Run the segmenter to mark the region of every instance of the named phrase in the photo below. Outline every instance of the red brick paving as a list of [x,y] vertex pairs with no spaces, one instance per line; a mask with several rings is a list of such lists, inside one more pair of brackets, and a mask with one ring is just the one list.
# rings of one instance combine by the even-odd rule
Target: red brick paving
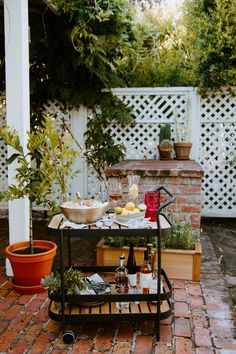
[[78,353],[85,354],[101,353],[118,354],[224,354],[236,353],[236,322],[235,309],[229,299],[223,276],[214,260],[209,264],[208,256],[203,260],[201,281],[196,283],[189,281],[173,280],[173,316],[161,322],[161,328],[160,343],[155,341],[155,329],[153,321],[145,321],[137,323],[124,322],[118,323],[100,323],[74,324],[72,328],[77,336],[74,345],[67,345],[63,342],[59,323],[48,318],[48,303],[47,292],[31,295],[22,295],[17,293],[12,289],[6,276],[4,267],[0,268],[0,354],[7,353],[21,354],[26,353],[35,354],[39,353],[70,354]]

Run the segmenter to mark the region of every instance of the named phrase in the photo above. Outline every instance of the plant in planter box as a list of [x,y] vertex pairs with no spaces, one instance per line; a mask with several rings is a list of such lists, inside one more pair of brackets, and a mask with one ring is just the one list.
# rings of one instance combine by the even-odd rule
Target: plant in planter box
[[[175,221],[173,224],[173,230],[171,234],[163,235],[161,239],[162,245],[161,255],[162,259],[162,266],[169,278],[199,281],[200,279],[201,258],[202,250],[200,241],[196,239],[190,222]],[[131,239],[135,247],[134,249],[136,261],[138,265],[142,264],[144,252],[147,242],[146,238],[140,237],[133,238],[115,237],[109,237],[104,240],[103,238],[97,245],[97,265],[114,265],[115,260],[118,260],[120,254],[125,253],[126,260],[129,252],[129,243]],[[148,241],[155,245],[156,239],[153,238]]]
[[9,245],[6,249],[7,258],[10,260],[14,276],[13,285],[17,291],[24,292],[35,292],[44,290],[40,283],[42,277],[49,274],[51,270],[53,259],[56,253],[56,244],[48,241],[33,240],[32,216],[33,204],[42,205],[50,211],[57,209],[59,197],[53,200],[53,185],[58,184],[60,191],[58,192],[62,195],[68,191],[68,187],[69,177],[73,176],[77,171],[73,172],[72,167],[77,156],[77,152],[71,148],[72,139],[68,132],[59,132],[51,117],[46,117],[41,127],[36,127],[34,131],[28,132],[27,152],[26,153],[21,145],[18,133],[14,128],[7,125],[0,128],[0,137],[7,145],[12,147],[14,152],[7,161],[8,164],[15,162],[16,166],[15,184],[9,185],[7,189],[0,192],[0,200],[8,201],[25,197],[29,198],[30,206],[29,241]]
[[188,101],[187,104],[187,118],[184,125],[181,130],[181,123],[180,125],[178,114],[176,109],[174,109],[174,116],[175,130],[176,138],[174,144],[175,156],[177,160],[189,160],[189,157],[192,146],[190,135],[191,130],[190,128],[189,113],[189,109],[190,101]]
[[193,232],[192,224],[188,221],[181,221],[177,220],[179,221],[174,222],[172,226],[172,233],[162,238],[162,248],[177,249],[189,250],[193,250],[195,247],[195,242],[197,241]]

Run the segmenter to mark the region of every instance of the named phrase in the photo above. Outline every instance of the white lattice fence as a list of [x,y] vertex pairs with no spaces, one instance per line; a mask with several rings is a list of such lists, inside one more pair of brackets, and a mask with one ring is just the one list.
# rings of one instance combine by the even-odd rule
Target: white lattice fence
[[[191,137],[193,144],[191,159],[192,157],[202,165],[205,173],[202,190],[202,215],[207,216],[236,217],[236,168],[229,165],[230,153],[236,151],[236,119],[235,114],[236,98],[221,94],[215,94],[203,99],[197,95],[197,90],[193,88],[139,88],[137,89],[114,89],[113,93],[117,96],[133,110],[134,122],[126,127],[118,126],[115,122],[107,128],[116,142],[125,144],[126,150],[126,159],[132,159],[155,158],[160,124],[170,123],[172,127],[172,133],[174,138],[174,125],[173,110],[177,110],[181,125],[183,125],[189,115],[192,130]],[[55,102],[49,102],[44,111],[53,114],[58,118],[63,118],[75,134],[80,140],[82,146],[86,128],[86,118],[88,114],[87,109],[64,113],[59,103]],[[77,190],[89,191],[87,196],[93,196],[104,191],[103,187],[99,182],[93,169],[89,166],[87,171],[84,167]],[[7,185],[7,170],[3,165],[6,158],[6,148],[0,141],[0,171],[1,175],[0,184],[1,188]],[[5,115],[5,104],[4,97],[0,98],[0,114]],[[85,123],[81,123],[82,119]]]

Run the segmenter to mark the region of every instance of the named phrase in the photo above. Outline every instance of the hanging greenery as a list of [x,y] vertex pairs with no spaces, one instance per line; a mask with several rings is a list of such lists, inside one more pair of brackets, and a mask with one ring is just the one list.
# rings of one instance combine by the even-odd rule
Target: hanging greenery
[[[116,144],[106,131],[107,126],[113,119],[116,124],[126,124],[133,120],[127,108],[110,93],[110,87],[123,86],[123,81],[117,72],[117,59],[122,58],[124,47],[133,39],[131,13],[126,0],[102,0],[98,1],[90,0],[53,0],[49,1],[35,0],[29,0],[30,47],[30,82],[31,122],[32,126],[39,122],[43,114],[44,104],[49,100],[57,100],[64,105],[64,108],[79,108],[82,103],[93,112],[92,118],[89,122],[86,137],[86,144],[87,152],[84,154],[100,175],[107,165],[112,164],[124,156],[124,146]],[[0,90],[5,91],[5,74],[2,66],[0,72]],[[2,53],[4,53],[4,47],[0,47]],[[107,92],[101,91],[105,88]],[[0,29],[3,35],[3,28]],[[46,4],[50,2],[50,7]]]

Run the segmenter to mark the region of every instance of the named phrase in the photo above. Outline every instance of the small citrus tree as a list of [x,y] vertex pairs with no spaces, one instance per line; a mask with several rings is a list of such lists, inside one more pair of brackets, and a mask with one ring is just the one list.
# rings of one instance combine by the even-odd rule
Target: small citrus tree
[[16,129],[8,125],[0,127],[0,137],[7,145],[12,147],[14,151],[7,161],[8,165],[16,161],[15,178],[16,183],[9,185],[6,190],[0,191],[0,200],[8,201],[25,197],[29,198],[30,204],[30,253],[34,253],[32,220],[33,202],[37,205],[42,205],[50,211],[56,210],[58,206],[58,200],[53,199],[53,183],[57,184],[60,188],[60,194],[67,193],[69,186],[69,179],[75,175],[78,171],[73,171],[73,165],[78,154],[77,151],[71,148],[72,139],[68,132],[60,133],[53,121],[52,117],[47,116],[43,122],[42,127],[38,127],[33,131],[28,133],[27,152],[25,152],[20,142],[20,138]]

